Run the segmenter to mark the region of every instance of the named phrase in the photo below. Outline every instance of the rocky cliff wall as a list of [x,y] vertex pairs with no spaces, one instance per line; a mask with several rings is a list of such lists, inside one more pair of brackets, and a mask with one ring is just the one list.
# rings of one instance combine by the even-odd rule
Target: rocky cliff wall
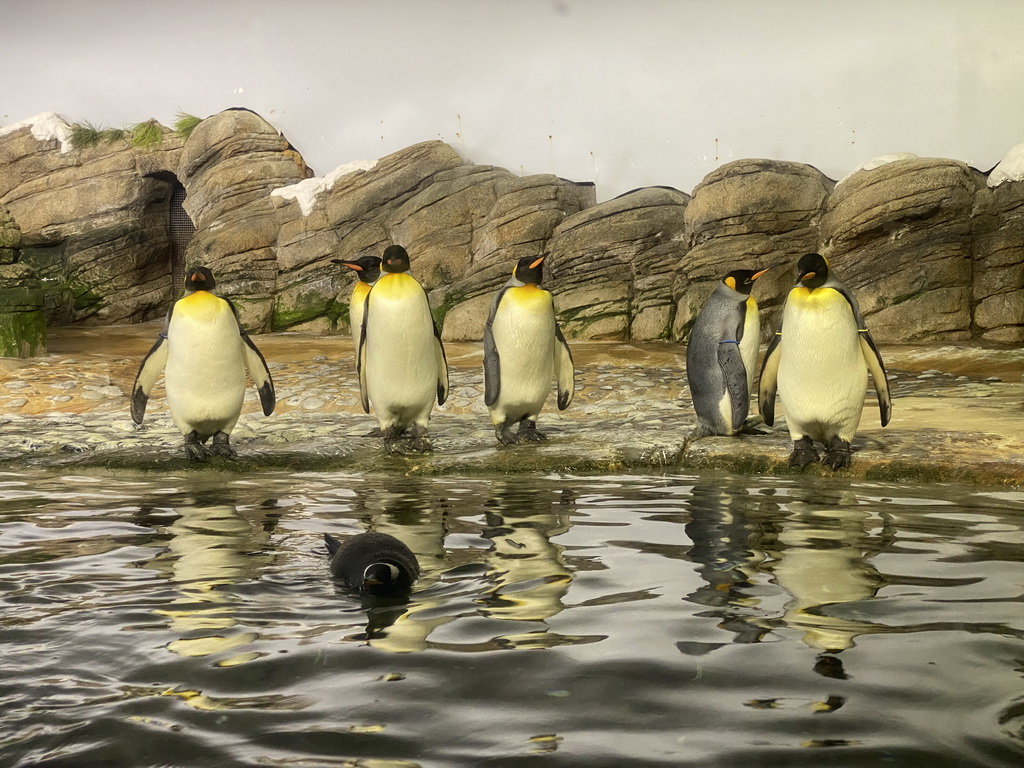
[[163,313],[180,289],[171,283],[167,215],[170,177],[185,185],[187,209],[197,228],[186,255],[190,263],[210,266],[252,330],[346,330],[348,296],[353,276],[330,262],[335,258],[356,258],[398,242],[408,249],[447,339],[478,339],[492,294],[506,280],[518,256],[550,252],[546,275],[568,337],[597,339],[683,339],[714,282],[732,268],[778,265],[755,289],[770,326],[793,279],[792,265],[805,252],[819,251],[829,258],[840,277],[854,289],[878,341],[1024,341],[1024,185],[1017,151],[988,175],[955,160],[894,154],[866,164],[838,183],[805,164],[758,159],[732,161],[711,173],[689,194],[667,187],[649,187],[597,204],[593,186],[546,175],[520,176],[502,168],[468,163],[442,141],[423,142],[378,159],[354,162],[315,178],[296,150],[263,118],[247,110],[229,110],[202,121],[186,140],[164,128],[164,142],[144,150],[123,143],[76,149],[67,141],[68,124],[49,119],[0,129],[0,201],[22,229],[22,258],[44,282],[50,322],[118,323],[144,320]]

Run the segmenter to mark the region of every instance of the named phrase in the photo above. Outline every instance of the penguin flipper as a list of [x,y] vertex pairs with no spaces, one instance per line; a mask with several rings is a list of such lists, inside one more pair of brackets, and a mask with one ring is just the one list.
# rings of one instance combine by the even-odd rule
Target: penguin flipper
[[133,386],[131,402],[131,415],[134,423],[141,424],[143,421],[149,395],[156,381],[166,366],[168,355],[168,346],[166,342],[166,332],[163,332],[142,361]]
[[731,428],[737,430],[741,427],[746,418],[749,411],[749,394],[745,367],[739,349],[738,341],[723,341],[718,344],[717,358],[730,399],[731,405]]
[[558,394],[558,399],[557,403],[559,410],[565,410],[573,401],[575,385],[574,376],[574,365],[570,349],[556,319],[555,324],[555,337],[554,364]]
[[487,323],[484,328],[483,340],[484,350],[483,362],[485,391],[484,401],[486,406],[491,407],[497,400],[501,390],[500,357],[493,336],[491,325]]
[[359,383],[360,393],[360,402],[365,413],[370,414],[370,406],[367,388],[366,373],[366,345],[367,323],[369,312],[369,298],[372,291],[367,293],[364,302],[364,307],[362,323],[360,330],[356,356],[357,368],[357,375]]
[[259,394],[263,415],[268,416],[274,412],[276,405],[276,393],[270,372],[264,357],[246,332],[240,329],[240,334],[244,343],[243,352],[245,363]]
[[341,545],[339,541],[328,533],[324,533],[324,539],[329,555],[333,556],[337,552]]
[[892,406],[887,377],[882,359],[875,343],[867,329],[862,328],[859,332],[861,350],[873,380],[879,406],[881,426],[885,426],[890,422]]
[[437,405],[443,405],[447,399],[449,388],[448,370],[445,352],[441,338],[440,332],[435,322],[433,325],[434,335],[434,348],[435,360],[438,372],[437,387]]
[[781,357],[780,342],[782,337],[781,330],[775,334],[769,345],[765,355],[760,374],[758,395],[759,411],[762,418],[767,426],[774,426],[775,399],[777,388],[778,369]]

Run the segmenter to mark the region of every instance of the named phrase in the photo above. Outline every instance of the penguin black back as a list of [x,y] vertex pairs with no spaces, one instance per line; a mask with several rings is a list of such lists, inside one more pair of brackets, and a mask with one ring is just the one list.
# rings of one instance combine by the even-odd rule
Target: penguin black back
[[392,535],[376,532],[366,532],[341,541],[328,534],[323,534],[331,559],[330,567],[332,575],[354,591],[378,597],[398,596],[408,592],[419,575],[419,567],[415,554],[401,541]]

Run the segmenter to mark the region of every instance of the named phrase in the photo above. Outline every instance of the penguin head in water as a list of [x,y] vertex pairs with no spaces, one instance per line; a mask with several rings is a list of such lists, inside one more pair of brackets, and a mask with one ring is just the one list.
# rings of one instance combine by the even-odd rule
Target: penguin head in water
[[803,255],[797,264],[798,272],[797,286],[801,285],[810,290],[822,287],[829,278],[829,267],[824,257],[816,253]]
[[363,572],[362,591],[374,595],[389,595],[406,590],[409,585],[400,583],[402,572],[395,564],[388,562],[375,562],[367,565]]
[[539,285],[542,281],[543,262],[548,255],[548,252],[536,257],[524,257],[519,260],[513,271],[513,276],[522,283],[529,285]]
[[732,271],[725,276],[722,281],[728,287],[744,295],[750,295],[754,281],[767,272],[769,268],[758,270],[736,270]]
[[374,256],[363,256],[354,260],[348,260],[332,259],[332,263],[343,265],[355,271],[360,282],[374,283],[380,276],[382,259],[380,257]]
[[381,268],[384,272],[393,273],[400,273],[407,272],[411,267],[409,256],[405,248],[399,245],[391,245],[386,248],[383,254]]
[[191,293],[197,291],[212,291],[216,284],[212,271],[208,267],[199,266],[191,269],[186,273],[185,282],[185,293]]

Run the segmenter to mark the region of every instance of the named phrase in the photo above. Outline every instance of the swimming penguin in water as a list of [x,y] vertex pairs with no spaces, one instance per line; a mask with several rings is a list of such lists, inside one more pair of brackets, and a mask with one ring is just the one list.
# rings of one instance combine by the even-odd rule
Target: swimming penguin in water
[[349,306],[349,322],[354,343],[358,344],[359,336],[361,332],[362,320],[366,297],[374,283],[378,280],[381,273],[381,258],[377,256],[363,256],[354,260],[348,260],[332,259],[333,263],[343,265],[355,271],[358,279],[352,290]]
[[419,575],[419,566],[414,553],[400,540],[388,534],[373,532],[357,534],[341,542],[327,533],[323,535],[331,560],[330,566],[332,575],[354,591],[379,597],[399,596],[408,592]]
[[[512,276],[494,298],[484,329],[484,364],[485,398],[498,441],[504,445],[545,439],[536,427],[536,421],[549,393],[553,375],[557,385],[559,411],[570,406],[574,393],[574,368],[570,350],[557,322],[551,293],[540,286],[545,255],[521,258],[514,268]],[[510,429],[518,422],[519,428],[514,436]]]
[[855,297],[831,272],[825,259],[820,254],[807,254],[799,260],[797,284],[788,294],[783,313],[782,324],[768,348],[762,367],[759,389],[759,408],[766,425],[773,425],[776,388],[782,399],[789,430],[794,443],[789,465],[801,468],[820,459],[813,441],[823,443],[827,452],[821,462],[835,470],[850,465],[850,443],[857,431],[866,395],[868,370],[874,382],[882,426],[887,426],[891,415],[891,401],[884,365],[876,345],[866,327]]
[[[230,302],[213,294],[215,282],[212,272],[206,267],[197,267],[187,272],[184,297],[174,304],[168,314],[164,331],[142,362],[133,387],[131,413],[135,424],[142,424],[149,395],[161,372],[165,372],[166,396],[173,421],[185,438],[184,450],[191,461],[204,461],[208,455],[236,456],[228,438],[241,413],[248,369],[258,391],[264,415],[270,416],[276,405],[274,386],[265,359],[240,324],[235,308]],[[212,438],[212,446],[207,448],[205,443]]]
[[402,246],[391,245],[384,252],[381,267],[383,273],[367,294],[357,354],[357,366],[363,410],[369,414],[371,401],[388,451],[395,453],[410,451],[424,452],[433,449],[427,436],[430,413],[435,400],[440,406],[448,397],[448,372],[444,349],[423,288],[408,272],[411,263],[407,252]]
[[728,273],[716,286],[694,322],[686,348],[686,367],[690,392],[698,420],[697,426],[689,439],[693,440],[710,435],[734,435],[743,427],[749,411],[750,398],[760,342],[760,324],[757,301],[750,295],[754,282],[768,270],[736,270]]

